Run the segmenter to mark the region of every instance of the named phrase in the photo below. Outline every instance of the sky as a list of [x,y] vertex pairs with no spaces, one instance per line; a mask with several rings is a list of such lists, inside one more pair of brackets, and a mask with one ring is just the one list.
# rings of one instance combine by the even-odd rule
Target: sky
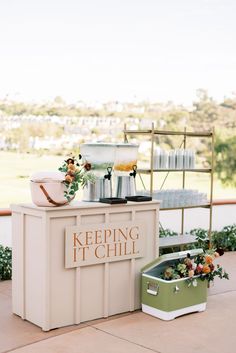
[[208,90],[209,95],[218,100],[231,96],[236,92],[236,47],[235,43],[236,31],[236,0],[0,0],[0,98],[9,97],[13,99],[31,101],[48,101],[59,95],[68,102],[75,102],[81,100],[88,102],[103,102],[111,100],[122,101],[136,101],[145,100],[163,102],[172,101],[179,104],[190,104],[196,97],[196,90],[200,88]]

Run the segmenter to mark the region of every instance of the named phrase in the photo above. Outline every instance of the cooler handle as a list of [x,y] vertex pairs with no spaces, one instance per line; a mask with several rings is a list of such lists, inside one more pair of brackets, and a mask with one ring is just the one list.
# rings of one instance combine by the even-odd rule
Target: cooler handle
[[152,283],[148,282],[147,283],[147,293],[155,296],[158,295],[159,291],[159,285],[156,283],[150,282]]

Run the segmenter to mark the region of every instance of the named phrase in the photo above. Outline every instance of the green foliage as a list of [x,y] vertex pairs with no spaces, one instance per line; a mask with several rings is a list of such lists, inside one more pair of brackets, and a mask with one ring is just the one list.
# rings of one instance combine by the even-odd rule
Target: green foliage
[[[212,248],[216,249],[220,249],[223,251],[236,251],[236,224],[231,225],[227,225],[220,231],[214,231],[211,236],[212,242]],[[168,253],[177,252],[183,250],[188,250],[201,248],[205,251],[207,251],[209,247],[208,231],[201,228],[197,228],[190,231],[190,234],[196,236],[196,243],[192,244],[188,244],[184,246],[184,249],[179,248],[181,247],[176,246],[169,248],[164,248],[160,250],[160,255]],[[169,236],[176,235],[178,234],[169,229],[160,229],[160,237],[164,237]]]
[[173,231],[169,229],[166,229],[160,228],[159,233],[159,237],[161,238],[171,236],[177,236],[178,234],[178,233]]
[[190,234],[195,236],[197,241],[194,245],[194,248],[203,248],[201,249],[205,250],[209,248],[208,234],[208,231],[204,229],[200,228],[197,228],[190,231]]
[[215,277],[219,277],[221,279],[229,279],[229,276],[227,272],[218,264],[217,264],[215,269],[213,270],[215,271],[213,271],[208,274],[207,273],[207,278],[205,278],[209,281],[207,282],[213,281]]
[[[215,150],[215,171],[220,181],[227,186],[236,186],[236,139],[235,135],[236,121],[236,98],[225,99],[223,103],[218,104],[210,97],[208,95],[207,91],[203,90],[197,90],[198,100],[193,104],[194,108],[190,116],[190,124],[194,130],[208,130],[214,127],[216,129],[217,135],[214,148]],[[211,158],[209,152],[211,149],[210,143],[202,140],[204,139],[199,139],[197,149],[205,158],[208,163]]]
[[[219,116],[223,118],[222,121],[222,126],[224,123],[224,128],[231,129],[236,127],[236,96],[232,98],[228,98],[226,97],[223,102],[219,106]],[[233,132],[230,129],[231,133]]]
[[220,179],[223,184],[227,185],[236,186],[236,136],[234,136],[224,139],[218,136],[216,139],[215,147],[216,159],[215,166],[215,170],[219,179]]
[[[135,118],[138,129],[143,126],[144,119],[154,121],[157,129],[174,130],[183,130],[185,126],[191,131],[208,130],[215,127],[219,135],[216,140],[215,151],[216,159],[215,170],[220,180],[227,186],[229,185],[236,186],[236,102],[236,97],[226,98],[220,104],[214,101],[208,94],[206,90],[201,89],[197,91],[197,98],[193,105],[192,109],[182,106],[178,106],[170,102],[166,104],[158,102],[141,101],[137,103],[122,103],[122,109],[116,109],[120,103],[116,102],[111,102],[105,103],[98,108],[89,107],[81,101],[76,104],[66,104],[62,97],[56,96],[54,101],[43,104],[32,104],[5,100],[0,100],[0,109],[1,115],[9,121],[15,121],[15,117],[18,116],[19,126],[8,129],[4,132],[4,137],[12,150],[16,149],[20,152],[28,152],[34,150],[34,147],[29,145],[30,138],[37,136],[42,137],[48,136],[57,138],[64,134],[70,134],[72,126],[77,130],[79,121],[81,117],[118,117],[122,124],[122,119]],[[198,150],[198,160],[206,167],[210,157],[210,144],[203,138],[188,140],[188,148],[192,148]],[[178,137],[163,136],[155,142],[171,149],[178,148],[182,143],[174,139]],[[46,121],[50,116],[66,117],[66,123],[57,123]],[[38,117],[39,120],[25,121],[25,116]],[[97,127],[91,132],[97,136],[102,133]],[[67,146],[61,146],[60,152],[65,154]],[[123,135],[118,136],[117,132],[117,138],[123,138]],[[122,130],[123,126],[117,127]],[[43,150],[39,152],[46,153]],[[50,151],[51,154],[56,151]]]
[[193,102],[194,109],[192,112],[191,120],[198,131],[199,129],[199,124],[201,124],[201,129],[209,129],[209,128],[214,126],[216,121],[220,120],[219,119],[218,105],[217,104],[210,96],[209,98],[207,91],[202,89],[197,90],[198,101]]
[[221,231],[213,233],[212,238],[213,247],[222,249],[225,251],[235,251],[236,249],[236,224],[232,224],[234,225],[229,225],[224,227]]
[[0,280],[7,280],[11,279],[12,273],[12,252],[11,248],[0,245]]
[[29,142],[31,137],[39,137],[39,138],[47,136],[48,137],[53,137],[58,138],[62,136],[64,129],[60,126],[56,125],[51,122],[41,121],[43,122],[34,122],[33,124],[29,124],[24,122],[17,128],[6,131],[5,136],[8,142],[17,146],[16,148],[18,152],[26,152],[30,150],[30,146]]

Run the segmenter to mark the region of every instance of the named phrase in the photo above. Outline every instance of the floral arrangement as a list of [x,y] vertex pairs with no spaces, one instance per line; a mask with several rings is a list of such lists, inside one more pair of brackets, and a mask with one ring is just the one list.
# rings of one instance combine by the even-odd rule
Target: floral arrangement
[[[91,168],[91,164],[89,163],[80,164],[76,158],[74,157],[70,157],[66,160],[65,160],[61,167],[59,167],[59,171],[64,172],[65,174],[65,178],[64,185],[66,186],[66,190],[64,193],[65,198],[69,201],[71,201],[74,197],[80,186],[82,187],[82,188],[86,186],[88,182],[92,182],[93,183],[95,182],[95,178],[94,173],[90,172]],[[79,160],[81,160],[81,155],[79,155]]]
[[218,264],[215,266],[213,263],[214,259],[220,256],[219,252],[212,250],[207,250],[209,251],[198,254],[192,258],[188,253],[186,258],[178,260],[175,264],[167,267],[161,275],[161,278],[167,280],[171,280],[185,278],[188,282],[190,287],[191,284],[195,286],[197,285],[197,281],[195,276],[197,276],[203,280],[207,280],[208,282],[213,281],[216,276],[222,279],[229,279],[228,275],[222,267]]

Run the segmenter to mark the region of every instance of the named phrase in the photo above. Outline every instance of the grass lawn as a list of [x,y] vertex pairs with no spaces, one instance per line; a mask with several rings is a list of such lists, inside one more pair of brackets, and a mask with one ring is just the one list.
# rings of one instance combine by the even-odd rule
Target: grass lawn
[[40,156],[28,154],[22,154],[7,152],[0,152],[1,169],[0,180],[0,207],[4,208],[8,208],[10,204],[14,203],[18,203],[31,202],[30,188],[29,184],[30,176],[33,172],[37,171],[50,170],[56,170],[61,163],[63,159],[62,157],[43,155],[45,156]]
[[[14,203],[20,203],[31,202],[30,190],[29,183],[31,174],[37,171],[56,171],[63,161],[63,156],[55,156],[45,155],[41,156],[29,154],[22,154],[7,152],[0,152],[1,171],[0,178],[0,208],[7,208]],[[197,189],[202,192],[206,192],[209,194],[209,174],[187,173],[186,184],[186,188]],[[215,179],[214,182],[214,199],[236,199],[236,188],[224,188],[219,181]],[[181,173],[170,173],[165,184],[165,188],[175,189],[176,188],[181,188]],[[155,187],[159,188],[166,173],[155,173]],[[149,185],[149,176],[143,174],[142,178],[148,190]],[[137,175],[137,189],[142,189],[142,184],[140,178]],[[77,199],[82,198],[82,190],[77,194]]]

